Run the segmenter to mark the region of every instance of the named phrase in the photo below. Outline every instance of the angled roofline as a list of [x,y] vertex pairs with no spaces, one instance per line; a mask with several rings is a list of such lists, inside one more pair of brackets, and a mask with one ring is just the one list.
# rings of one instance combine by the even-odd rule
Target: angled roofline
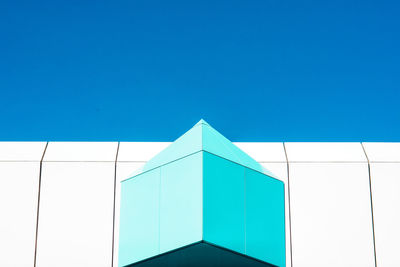
[[166,148],[151,159],[140,169],[132,176],[122,181],[123,182],[139,175],[170,163],[200,152],[206,152],[263,174],[276,179],[276,176],[269,171],[243,151],[222,135],[212,127],[203,119],[198,122],[185,133],[177,139]]

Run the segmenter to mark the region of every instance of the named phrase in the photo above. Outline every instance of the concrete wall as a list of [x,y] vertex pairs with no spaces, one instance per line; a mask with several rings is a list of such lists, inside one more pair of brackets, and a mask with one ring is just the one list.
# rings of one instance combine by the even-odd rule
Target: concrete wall
[[[120,181],[126,178],[170,143],[146,142],[0,142],[0,266],[36,266],[40,267],[55,266],[117,266]],[[286,186],[287,266],[303,267],[316,266],[376,266],[383,267],[400,266],[400,258],[396,256],[400,248],[400,156],[400,143],[235,143],[243,150],[283,180]]]

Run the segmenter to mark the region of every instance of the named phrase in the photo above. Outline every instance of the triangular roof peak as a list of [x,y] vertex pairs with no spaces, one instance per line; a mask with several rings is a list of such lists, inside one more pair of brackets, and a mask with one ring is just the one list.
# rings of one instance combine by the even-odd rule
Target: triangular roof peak
[[201,120],[194,125],[195,126],[202,124],[209,126],[211,126],[203,119],[199,119]]
[[202,119],[197,123],[188,131],[176,140],[170,145],[146,163],[140,172],[135,175],[135,176],[139,174],[188,156],[201,151],[207,152],[257,171],[273,177],[275,176],[264,168],[257,162],[231,142],[207,123],[205,120]]

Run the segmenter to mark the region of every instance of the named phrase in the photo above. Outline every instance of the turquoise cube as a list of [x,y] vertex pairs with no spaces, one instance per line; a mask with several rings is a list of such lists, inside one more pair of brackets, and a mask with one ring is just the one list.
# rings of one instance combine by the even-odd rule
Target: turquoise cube
[[284,184],[253,159],[229,141],[201,119],[195,126],[147,163],[136,175],[123,181],[121,185],[121,198],[119,248],[119,266],[281,266],[285,266],[285,209]]

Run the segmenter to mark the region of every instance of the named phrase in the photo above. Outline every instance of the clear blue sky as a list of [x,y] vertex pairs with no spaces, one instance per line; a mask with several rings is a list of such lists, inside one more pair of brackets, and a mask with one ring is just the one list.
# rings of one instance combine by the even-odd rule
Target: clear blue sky
[[0,4],[0,140],[15,140],[172,141],[203,118],[232,141],[400,141],[400,1],[283,1],[279,0],[207,1],[159,1],[145,0],[115,1],[5,1]]

